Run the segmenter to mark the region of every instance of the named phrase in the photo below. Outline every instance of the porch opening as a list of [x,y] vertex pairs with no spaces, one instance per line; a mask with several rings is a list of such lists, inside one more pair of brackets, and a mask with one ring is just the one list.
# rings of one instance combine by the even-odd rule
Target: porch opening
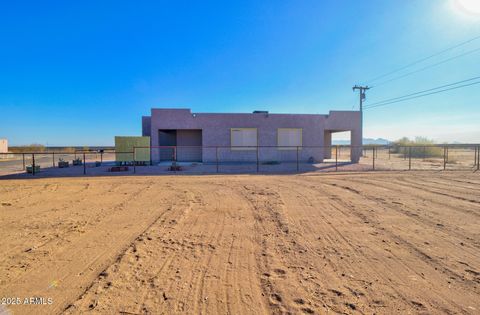
[[159,157],[160,161],[170,161],[175,160],[181,162],[202,162],[202,129],[176,129],[174,130],[159,130]]

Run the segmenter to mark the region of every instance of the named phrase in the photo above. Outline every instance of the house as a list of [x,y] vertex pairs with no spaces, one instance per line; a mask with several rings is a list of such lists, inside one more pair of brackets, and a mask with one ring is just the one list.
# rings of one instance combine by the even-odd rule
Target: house
[[362,137],[361,122],[361,113],[357,111],[330,111],[329,115],[313,114],[273,114],[266,111],[256,111],[252,113],[192,113],[190,109],[180,109],[152,108],[150,116],[142,116],[142,136],[150,136],[152,161],[170,160],[174,158],[179,161],[215,162],[216,160],[227,161],[252,161],[258,158],[264,161],[282,161],[295,160],[320,162],[331,157],[331,149],[332,133],[347,131],[351,131],[351,162],[358,162],[361,152]]
[[0,153],[8,153],[8,140],[6,139],[0,139]]

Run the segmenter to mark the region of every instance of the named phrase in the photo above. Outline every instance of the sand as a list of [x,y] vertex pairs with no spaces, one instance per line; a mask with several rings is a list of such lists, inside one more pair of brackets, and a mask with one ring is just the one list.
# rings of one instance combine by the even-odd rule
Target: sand
[[[480,174],[469,172],[371,172],[355,173],[271,176],[267,175],[169,176],[22,179],[0,181],[0,237],[2,244],[0,259],[0,297],[5,298],[0,306],[0,314],[192,314],[294,314],[359,313],[371,314],[440,313],[478,314],[480,310]],[[44,298],[31,301],[44,304],[24,304],[31,297]]]

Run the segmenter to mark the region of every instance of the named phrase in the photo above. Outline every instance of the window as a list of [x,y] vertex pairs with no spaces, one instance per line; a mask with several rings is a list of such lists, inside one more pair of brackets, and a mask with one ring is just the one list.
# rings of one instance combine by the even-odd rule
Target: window
[[256,150],[258,142],[257,141],[257,128],[231,128],[231,145],[232,149],[239,150]]
[[296,150],[296,147],[301,147],[302,145],[302,129],[300,128],[278,128],[278,139],[277,144],[280,150]]

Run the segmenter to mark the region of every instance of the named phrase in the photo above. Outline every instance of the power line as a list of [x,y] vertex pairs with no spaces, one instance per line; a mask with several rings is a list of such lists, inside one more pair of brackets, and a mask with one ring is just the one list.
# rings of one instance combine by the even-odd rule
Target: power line
[[368,104],[364,107],[365,109],[375,105],[384,103],[412,96],[432,91],[451,86],[456,85],[478,79],[480,79],[480,76],[476,76],[478,77],[475,77],[459,81],[451,83],[436,87],[425,90],[424,90],[409,94],[380,101],[370,104]]
[[455,56],[445,59],[441,61],[424,67],[414,71],[409,72],[400,76],[389,79],[378,84],[373,87],[377,87],[402,78],[428,69],[445,63],[458,58],[474,53],[480,51],[480,47]]
[[424,94],[407,98],[403,98],[399,100],[389,102],[380,104],[373,106],[363,108],[366,109],[370,109],[372,108],[384,106],[400,102],[409,100],[426,96],[436,94],[443,92],[452,90],[464,87],[472,86],[473,85],[480,84],[480,81],[479,81],[468,84],[466,84],[437,91]]
[[453,46],[445,49],[441,51],[428,56],[415,61],[404,66],[378,76],[368,81],[367,82],[371,83],[385,77],[397,72],[408,68],[412,66],[432,58],[459,47],[460,47],[478,39],[480,39],[480,35],[470,39]]

